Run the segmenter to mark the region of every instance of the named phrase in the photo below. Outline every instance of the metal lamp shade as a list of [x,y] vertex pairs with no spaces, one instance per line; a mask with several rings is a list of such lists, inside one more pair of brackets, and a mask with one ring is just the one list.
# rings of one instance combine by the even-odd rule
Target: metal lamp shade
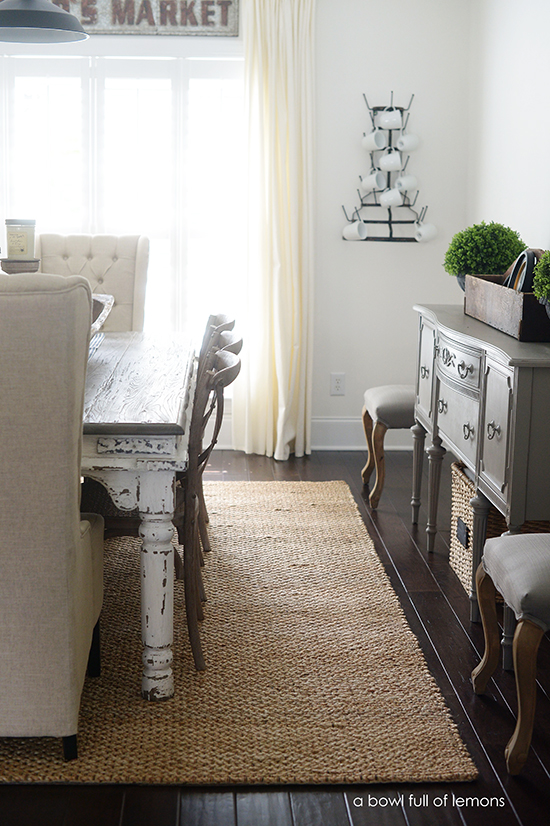
[[40,43],[73,42],[87,39],[88,35],[84,30],[76,17],[55,5],[49,0],[0,0],[0,41],[28,43]]

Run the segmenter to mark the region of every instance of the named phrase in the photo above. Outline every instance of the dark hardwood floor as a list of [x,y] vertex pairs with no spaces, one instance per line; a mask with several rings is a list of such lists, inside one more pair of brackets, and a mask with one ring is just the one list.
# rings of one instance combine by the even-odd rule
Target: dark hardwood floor
[[498,670],[486,696],[475,698],[468,678],[482,651],[482,629],[468,621],[468,598],[448,564],[450,505],[450,459],[446,457],[443,473],[439,517],[440,530],[434,554],[426,554],[424,508],[417,529],[410,524],[411,453],[388,452],[385,489],[376,514],[366,505],[359,473],[366,457],[361,452],[317,452],[312,456],[283,463],[229,451],[216,451],[204,478],[223,480],[345,480],[350,487],[409,621],[479,771],[479,780],[466,784],[377,785],[357,787],[202,788],[127,786],[0,785],[0,826],[96,826],[318,826],[493,826],[545,826],[550,823],[550,643],[545,637],[539,655],[539,685],[536,720],[532,749],[522,775],[514,778],[507,776],[503,751],[514,725],[515,693],[513,675]]

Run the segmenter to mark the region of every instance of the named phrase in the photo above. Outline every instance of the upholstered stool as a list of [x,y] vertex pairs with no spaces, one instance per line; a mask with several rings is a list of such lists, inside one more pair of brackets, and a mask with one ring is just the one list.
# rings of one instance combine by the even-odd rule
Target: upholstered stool
[[526,761],[531,741],[536,703],[536,661],[539,645],[544,634],[550,627],[550,534],[523,534],[519,535],[503,535],[486,541],[482,561],[477,571],[476,582],[479,606],[485,635],[485,651],[482,661],[472,673],[472,681],[476,694],[482,694],[498,663],[500,646],[495,600],[496,589],[501,594],[505,602],[513,611],[518,621],[513,640],[513,656],[518,706],[517,723],[513,734],[505,749],[506,764],[509,774],[518,774]]
[[415,395],[415,388],[411,385],[387,385],[368,389],[364,394],[363,423],[368,449],[368,460],[362,471],[363,484],[367,484],[374,469],[376,469],[376,480],[369,497],[370,504],[373,509],[377,508],[383,488],[385,476],[384,447],[384,439],[387,429],[394,429],[411,428],[415,423],[414,415]]

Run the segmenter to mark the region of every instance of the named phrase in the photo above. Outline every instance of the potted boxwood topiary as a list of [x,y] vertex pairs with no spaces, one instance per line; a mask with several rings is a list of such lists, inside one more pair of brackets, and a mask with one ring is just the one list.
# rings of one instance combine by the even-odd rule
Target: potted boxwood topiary
[[489,223],[481,222],[470,227],[458,233],[453,237],[445,255],[444,264],[445,270],[450,274],[456,276],[461,288],[465,289],[465,275],[498,275],[503,274],[525,248],[526,244],[522,240],[517,232],[499,223],[493,222]]
[[534,268],[533,291],[539,302],[545,306],[547,314],[550,318],[550,251],[546,251],[539,259]]

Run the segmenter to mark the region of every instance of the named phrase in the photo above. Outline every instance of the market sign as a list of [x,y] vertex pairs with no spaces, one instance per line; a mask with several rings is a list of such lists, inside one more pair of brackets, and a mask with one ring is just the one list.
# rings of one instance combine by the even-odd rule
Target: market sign
[[88,34],[192,35],[238,36],[238,0],[54,0],[55,4],[76,16]]

